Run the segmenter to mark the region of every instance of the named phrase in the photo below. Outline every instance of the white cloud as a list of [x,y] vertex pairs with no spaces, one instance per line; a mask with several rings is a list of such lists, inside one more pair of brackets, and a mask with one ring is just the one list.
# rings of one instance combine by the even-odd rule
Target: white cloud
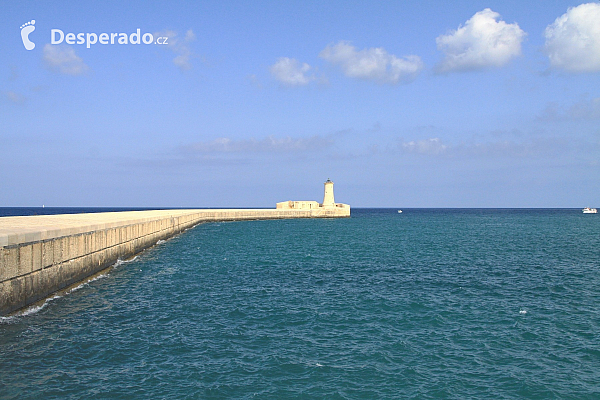
[[[589,145],[587,142],[580,139],[569,139],[562,137],[531,137],[520,141],[506,140],[477,143],[463,144],[452,149],[453,155],[460,158],[471,157],[483,157],[487,159],[492,157],[533,159],[538,158],[551,158],[555,159],[560,156],[575,150],[575,147]],[[598,146],[593,146],[597,149]]]
[[63,74],[72,75],[80,75],[87,71],[88,67],[79,56],[78,56],[73,48],[67,45],[56,45],[46,44],[43,49],[43,57],[46,64],[50,69]]
[[166,30],[154,33],[154,38],[163,37],[167,37],[167,44],[160,46],[177,54],[173,61],[174,64],[183,70],[189,70],[192,66],[190,60],[192,58],[193,54],[189,46],[196,38],[192,29],[188,30],[183,38],[178,36],[177,32],[170,30]]
[[569,110],[569,116],[574,119],[593,120],[600,120],[600,98],[594,98],[592,99],[584,99],[573,105]]
[[438,138],[433,138],[415,141],[403,142],[395,149],[402,153],[417,154],[430,157],[443,157],[448,159],[465,160],[475,158],[527,158],[554,157],[573,151],[581,151],[586,146],[590,146],[589,151],[596,151],[600,149],[600,145],[591,143],[578,138],[550,137],[528,137],[522,138],[499,140],[472,139],[465,142],[451,144],[447,144]]
[[417,55],[411,55],[400,58],[388,53],[384,48],[373,48],[358,50],[348,42],[340,41],[338,44],[328,46],[318,55],[322,58],[331,63],[341,67],[345,75],[349,77],[370,80],[382,83],[396,84],[400,82],[409,82],[415,79],[420,72],[424,67],[422,60]]
[[300,138],[296,139],[291,137],[277,138],[272,135],[261,140],[252,139],[237,140],[226,138],[218,138],[214,140],[206,142],[199,142],[186,146],[184,149],[189,152],[196,153],[254,153],[281,153],[298,152],[321,149],[332,144],[331,140],[318,136],[314,136],[306,138]]
[[424,139],[426,140],[405,142],[401,145],[403,150],[407,152],[423,154],[432,155],[436,155],[444,153],[448,150],[448,146],[442,143],[439,138]]
[[555,102],[548,103],[546,107],[542,112],[538,119],[545,121],[574,120],[600,120],[600,98],[589,98],[588,96],[584,96],[581,100],[568,107],[569,108],[562,106]]
[[546,28],[545,33],[545,50],[553,67],[572,72],[600,72],[600,3],[586,3],[570,9]]
[[502,66],[521,54],[521,43],[527,34],[520,28],[517,23],[509,24],[499,19],[501,15],[487,8],[482,11],[478,12],[462,26],[445,35],[441,35],[436,38],[437,48],[444,53],[445,57],[437,67],[439,72],[463,71]]
[[307,74],[311,67],[306,63],[301,63],[296,59],[285,57],[280,57],[275,64],[270,67],[270,72],[275,79],[286,86],[301,86],[306,85],[315,79],[314,76],[308,76]]

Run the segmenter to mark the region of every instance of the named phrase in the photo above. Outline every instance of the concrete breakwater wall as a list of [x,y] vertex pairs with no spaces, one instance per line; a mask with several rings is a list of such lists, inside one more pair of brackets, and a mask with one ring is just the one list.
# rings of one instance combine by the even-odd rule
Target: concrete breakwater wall
[[84,279],[112,265],[119,259],[126,259],[143,250],[154,245],[159,240],[168,238],[200,223],[205,222],[296,218],[350,217],[350,209],[330,209],[312,210],[242,209],[186,210],[164,210],[34,216],[0,217],[0,315],[5,315],[31,304]]

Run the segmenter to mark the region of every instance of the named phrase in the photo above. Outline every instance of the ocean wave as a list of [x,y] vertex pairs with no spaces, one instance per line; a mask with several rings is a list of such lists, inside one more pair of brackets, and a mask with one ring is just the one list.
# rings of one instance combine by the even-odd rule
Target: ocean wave
[[139,258],[138,257],[137,255],[133,257],[133,258],[125,260],[119,259],[112,265],[112,268],[116,268],[124,264],[132,262]]
[[36,314],[43,309],[52,301],[61,298],[70,294],[86,286],[89,286],[90,283],[109,276],[109,273],[101,273],[103,274],[96,275],[65,291],[64,289],[55,294],[50,297],[46,298],[42,304],[36,304],[28,307],[9,316],[4,317],[0,317],[0,323],[9,323],[16,322],[19,318],[28,316]]
[[36,314],[43,309],[52,301],[56,299],[62,298],[64,296],[56,294],[51,297],[45,299],[42,304],[30,306],[10,316],[4,317],[0,317],[0,323],[9,323],[16,322],[19,318]]
[[89,286],[89,283],[93,282],[106,277],[110,275],[107,273],[103,274],[97,275],[91,278],[84,282],[83,282],[76,286],[68,290],[65,294],[70,294],[86,286]]

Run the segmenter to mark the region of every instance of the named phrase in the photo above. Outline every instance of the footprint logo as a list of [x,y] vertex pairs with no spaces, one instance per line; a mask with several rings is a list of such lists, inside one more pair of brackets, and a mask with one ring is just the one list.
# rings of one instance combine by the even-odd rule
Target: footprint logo
[[29,34],[35,30],[35,20],[31,20],[31,21],[24,24],[20,27],[21,29],[21,35],[24,46],[27,50],[31,50],[35,48],[35,43],[29,40]]

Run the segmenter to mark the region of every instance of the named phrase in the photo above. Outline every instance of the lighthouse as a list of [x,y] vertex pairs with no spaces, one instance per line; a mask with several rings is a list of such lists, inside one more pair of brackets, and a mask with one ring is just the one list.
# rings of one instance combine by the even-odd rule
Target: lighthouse
[[323,202],[319,203],[316,201],[294,201],[290,200],[276,203],[276,210],[296,210],[300,212],[309,212],[308,217],[350,217],[350,206],[347,204],[339,203],[335,203],[333,189],[333,183],[329,178],[324,184],[324,195]]
[[324,184],[324,198],[323,200],[322,207],[335,207],[334,195],[333,188],[333,184],[334,184],[329,178]]

